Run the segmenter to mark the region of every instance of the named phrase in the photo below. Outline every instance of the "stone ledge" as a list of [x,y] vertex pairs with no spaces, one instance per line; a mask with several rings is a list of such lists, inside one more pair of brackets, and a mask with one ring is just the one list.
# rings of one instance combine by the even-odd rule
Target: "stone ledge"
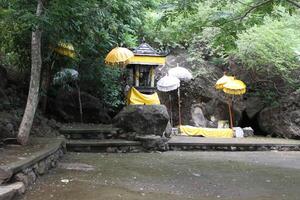
[[[35,145],[41,148],[41,149],[38,148],[32,149],[28,156],[21,159],[23,160],[13,161],[19,159],[15,155],[14,159],[9,160],[10,163],[0,165],[0,200],[7,200],[14,199],[16,195],[14,194],[20,194],[24,193],[19,191],[21,190],[10,189],[14,186],[19,186],[17,182],[21,182],[24,186],[24,191],[35,182],[38,176],[42,175],[52,168],[56,166],[59,159],[62,157],[66,150],[66,146],[65,139],[60,137],[61,138],[31,138],[31,142]],[[9,147],[11,148],[15,148],[19,151],[23,151],[27,148],[20,146],[18,147]],[[1,185],[3,183],[13,183],[10,185]],[[17,152],[11,152],[11,156]]]
[[[51,138],[50,141],[45,148],[39,151],[34,153],[28,157],[23,160],[18,161],[8,164],[0,166],[0,170],[2,169],[7,171],[7,170],[12,172],[14,174],[31,166],[37,163],[42,160],[51,155],[55,152],[61,148],[65,149],[66,145],[65,139],[63,138]],[[49,139],[41,138],[32,138],[32,140],[48,140],[48,143],[49,141]]]

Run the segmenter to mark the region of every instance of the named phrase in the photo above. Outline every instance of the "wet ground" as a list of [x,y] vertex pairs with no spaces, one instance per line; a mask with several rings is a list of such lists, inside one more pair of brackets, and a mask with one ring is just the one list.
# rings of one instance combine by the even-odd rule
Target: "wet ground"
[[27,192],[23,200],[117,200],[121,199],[128,200],[182,200],[186,199],[209,200],[221,199],[240,200],[295,200],[300,198],[300,152],[168,152],[164,153],[115,154],[68,153],[62,162],[61,167],[40,178],[34,187]]

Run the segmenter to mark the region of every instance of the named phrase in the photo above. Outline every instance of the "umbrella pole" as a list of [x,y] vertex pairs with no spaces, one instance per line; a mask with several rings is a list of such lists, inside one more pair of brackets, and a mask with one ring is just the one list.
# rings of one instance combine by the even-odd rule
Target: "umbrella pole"
[[178,86],[178,108],[179,122],[179,126],[181,126],[181,111],[180,98],[180,89]]
[[173,120],[172,117],[173,119],[172,112],[172,101],[170,93],[169,95],[169,102],[170,116],[170,121],[172,128],[173,126]]
[[82,107],[81,94],[80,88],[78,83],[77,82],[76,80],[76,85],[78,93],[78,98],[79,106],[80,118],[82,124],[83,122],[83,111]]
[[232,122],[233,128],[235,126],[235,122],[234,109],[234,94],[231,99],[231,103],[232,117]]
[[230,98],[228,98],[228,105],[230,120],[230,128],[233,128],[233,121],[232,117],[231,104]]

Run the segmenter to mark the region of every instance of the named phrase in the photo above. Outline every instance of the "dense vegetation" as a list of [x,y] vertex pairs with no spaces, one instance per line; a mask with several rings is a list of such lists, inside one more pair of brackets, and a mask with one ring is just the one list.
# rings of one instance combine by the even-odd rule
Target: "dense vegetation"
[[213,0],[175,1],[167,0],[161,2],[161,6],[157,10],[153,10],[147,17],[147,22],[144,28],[150,41],[154,41],[166,48],[184,48],[189,51],[191,64],[196,65],[195,67],[199,71],[206,70],[201,67],[205,61],[216,65],[232,67],[232,63],[242,69],[251,74],[250,87],[253,92],[249,95],[260,95],[269,103],[275,103],[279,96],[286,95],[300,88],[299,76],[300,72],[300,31],[299,27],[300,23],[300,4],[298,1],[270,0],[261,1],[255,0],[235,0],[227,1]]
[[[1,59],[0,64],[13,69],[17,69],[27,73],[30,69],[31,32],[38,24],[41,29],[43,34],[42,38],[43,68],[50,67],[54,60],[56,61],[51,73],[52,75],[63,68],[75,68],[80,72],[81,80],[84,90],[91,91],[99,97],[104,100],[108,107],[117,108],[122,102],[120,98],[121,94],[121,89],[119,83],[120,71],[104,67],[103,59],[107,52],[116,46],[121,45],[132,47],[136,45],[139,37],[139,33],[147,9],[154,7],[154,2],[150,0],[137,1],[127,0],[120,1],[116,0],[111,1],[95,0],[47,0],[43,1],[43,7],[44,11],[41,17],[36,17],[35,13],[37,1],[33,0],[0,0],[0,51]],[[52,49],[60,42],[70,43],[74,46],[76,53],[76,58],[72,59],[56,54]]]
[[[30,71],[30,44],[31,32],[38,24],[43,32],[42,45],[43,51],[43,68],[50,67],[54,60],[56,61],[51,73],[52,75],[64,67],[75,68],[80,72],[81,86],[87,92],[91,91],[105,102],[108,107],[114,109],[122,105],[122,91],[119,83],[121,71],[103,67],[103,58],[110,49],[118,45],[132,47],[136,46],[142,37],[146,37],[147,41],[159,48],[165,49],[184,48],[189,52],[190,58],[196,70],[202,70],[201,65],[206,62],[222,66],[229,66],[233,62],[239,67],[251,73],[252,81],[250,85],[254,94],[259,95],[263,93],[266,100],[273,100],[292,91],[299,89],[300,47],[300,3],[296,0],[197,0],[114,0],[110,1],[96,0],[44,0],[44,12],[40,18],[35,17],[36,0],[0,0],[0,64],[9,68],[25,72]],[[72,59],[55,54],[53,49],[60,41],[72,43],[76,51],[76,58]]]

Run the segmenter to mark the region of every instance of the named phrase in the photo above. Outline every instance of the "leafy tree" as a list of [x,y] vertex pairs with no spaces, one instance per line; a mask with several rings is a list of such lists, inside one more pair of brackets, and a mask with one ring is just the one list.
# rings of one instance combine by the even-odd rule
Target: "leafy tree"
[[257,75],[258,78],[254,80],[256,83],[261,82],[269,83],[265,89],[268,88],[275,90],[279,94],[290,93],[290,88],[299,89],[300,87],[299,77],[300,71],[300,63],[299,58],[297,55],[297,51],[300,47],[300,15],[298,14],[291,15],[285,11],[284,7],[279,7],[279,10],[281,17],[277,19],[276,18],[266,17],[262,25],[255,26],[239,34],[236,42],[237,48],[235,53],[236,57],[240,60],[244,67],[253,73]]
[[[69,60],[61,63],[73,65],[72,67],[79,68],[78,71],[86,73],[94,70],[86,70],[91,66],[86,66],[85,63],[89,63],[100,71],[104,65],[103,58],[108,51],[115,46],[120,45],[130,46],[135,44],[137,40],[136,36],[142,24],[145,9],[154,5],[155,1],[151,0],[138,1],[130,0],[119,1],[117,0],[108,1],[98,0],[29,0],[0,0],[0,13],[1,17],[0,24],[1,54],[5,56],[4,64],[17,65],[19,69],[29,70],[31,60],[29,55],[33,55],[30,50],[30,33],[36,31],[37,27],[43,34],[41,42],[43,71],[50,69],[51,73],[46,76],[51,76],[55,71],[59,71],[59,68],[51,68],[54,59],[62,59],[59,57],[53,58],[53,50],[59,41],[70,43],[75,47],[77,58],[73,61]],[[43,4],[43,12],[40,16],[35,14],[36,6],[37,2]],[[108,85],[106,92],[115,92],[115,88]],[[90,74],[91,80],[97,80],[96,74]],[[109,77],[103,76],[102,82],[107,82]],[[103,97],[109,105],[112,101],[107,99]],[[101,85],[96,85],[97,90],[100,90]],[[117,72],[112,76],[118,76]],[[116,100],[112,106],[115,106]],[[114,93],[114,97],[118,96]],[[33,117],[35,112],[32,112]]]

